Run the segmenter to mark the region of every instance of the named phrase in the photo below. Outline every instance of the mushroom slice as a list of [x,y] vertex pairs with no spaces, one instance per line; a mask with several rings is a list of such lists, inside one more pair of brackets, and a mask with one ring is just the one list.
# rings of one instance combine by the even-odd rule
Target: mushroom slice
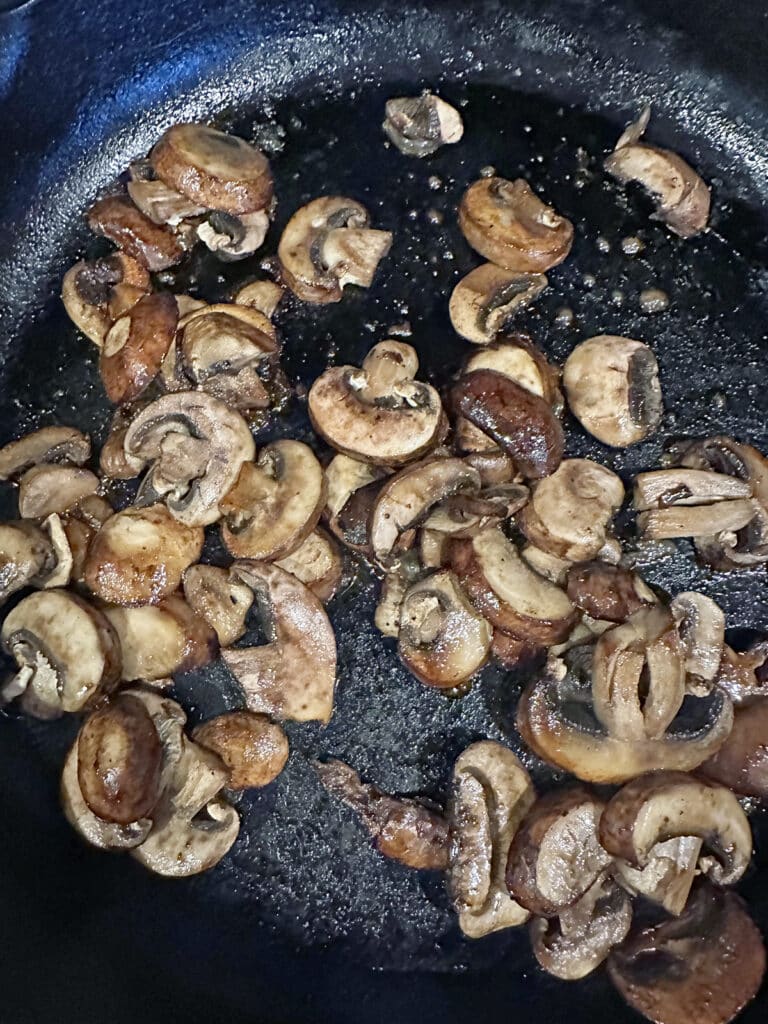
[[401,465],[418,458],[437,443],[444,425],[442,407],[438,393],[430,385],[414,380],[418,362],[414,348],[401,342],[387,341],[373,347],[364,361],[362,370],[351,366],[332,367],[320,375],[311,387],[308,400],[309,414],[315,430],[336,450],[363,461],[392,466]]
[[449,534],[422,527],[419,532],[418,549],[420,563],[424,569],[433,569],[445,567],[449,561],[451,538]]
[[542,397],[553,407],[562,406],[562,396],[558,388],[559,372],[536,347],[526,334],[514,334],[503,337],[471,355],[464,366],[464,374],[480,370],[491,370],[506,376],[533,394]]
[[289,756],[288,740],[282,728],[266,716],[248,711],[235,711],[220,715],[207,721],[195,729],[193,736],[195,741],[218,755],[229,771],[227,788],[235,790],[263,787],[274,781],[284,768]]
[[268,213],[264,209],[237,216],[218,210],[212,210],[197,227],[196,232],[199,239],[224,262],[233,262],[243,259],[251,255],[263,245],[270,225]]
[[564,364],[563,381],[570,408],[585,430],[606,445],[622,448],[642,440],[658,428],[663,414],[662,394],[655,355],[647,345],[634,339],[610,335],[598,335],[576,346]]
[[580,980],[595,970],[608,956],[611,950],[625,939],[630,929],[632,920],[632,904],[626,893],[609,878],[604,876],[597,879],[574,906],[563,909],[556,921],[537,918],[530,923],[530,934],[533,952],[540,966],[547,972],[564,981]]
[[429,91],[425,91],[419,97],[400,97],[387,100],[385,107],[385,119],[382,125],[384,132],[399,151],[407,156],[424,157],[434,154],[442,144],[456,144],[462,138],[464,129],[460,114],[454,107]]
[[511,271],[526,273],[541,273],[561,263],[569,253],[574,233],[572,223],[540,200],[523,178],[513,182],[497,177],[481,178],[469,186],[462,199],[459,208],[459,226],[470,246],[492,263]]
[[522,475],[529,479],[537,479],[552,474],[562,460],[564,445],[563,430],[548,403],[507,376],[493,370],[476,370],[463,376],[450,392],[454,410],[486,434],[511,456]]
[[51,590],[32,594],[20,601],[5,619],[0,635],[4,650],[16,661],[18,672],[1,688],[0,697],[6,703],[20,696],[22,709],[34,717],[45,719],[58,718],[62,713],[81,711],[98,692],[108,690],[119,679],[120,657],[118,641],[113,629],[103,614],[76,596],[60,590]]
[[708,505],[712,503],[752,497],[752,488],[748,482],[726,474],[707,470],[676,467],[637,474],[634,482],[633,505],[636,510],[664,509],[673,506]]
[[525,505],[529,497],[529,489],[521,484],[513,483],[485,489],[475,495],[468,493],[459,493],[442,500],[432,511],[423,523],[423,527],[432,532],[439,532],[459,538],[470,537],[489,526],[496,525],[512,516]]
[[271,320],[286,293],[285,288],[279,283],[269,280],[258,280],[242,287],[234,294],[234,300],[236,304],[252,308],[261,313]]
[[459,335],[476,344],[485,345],[494,340],[506,321],[518,311],[526,308],[541,294],[548,284],[545,274],[530,274],[507,270],[492,263],[485,263],[471,271],[455,285],[449,301],[449,314],[453,328]]
[[98,477],[87,469],[66,465],[42,464],[31,468],[25,472],[19,483],[18,500],[19,515],[25,519],[41,519],[54,513],[61,514],[76,506],[86,498],[97,494],[100,484]]
[[136,301],[150,289],[150,281],[148,271],[129,256],[119,252],[90,262],[80,261],[67,271],[62,282],[62,300],[68,315],[74,324],[95,344],[100,347],[112,321],[116,319],[115,312],[118,305],[124,305],[132,299]]
[[177,307],[174,297],[169,293],[152,293],[144,296],[123,316],[114,323],[106,334],[101,351],[99,370],[109,399],[116,404],[122,404],[135,399],[144,392],[157,375],[175,334],[178,317]]
[[220,501],[219,506],[223,518],[221,531],[224,543],[234,556],[264,561],[283,557],[295,551],[313,531],[319,521],[326,499],[325,481],[322,467],[309,446],[301,442],[284,438],[262,449],[255,463],[245,462],[233,487]]
[[131,177],[126,186],[127,193],[136,207],[155,224],[177,227],[185,220],[202,216],[207,212],[207,208],[190,200],[179,192],[170,188],[163,182],[154,177],[154,172],[146,161],[138,161],[129,168]]
[[184,255],[184,250],[175,236],[168,228],[155,224],[138,209],[126,195],[114,195],[98,200],[91,208],[88,214],[88,225],[94,233],[105,237],[148,270],[154,272],[166,269],[180,262]]
[[0,523],[0,603],[4,603],[13,594],[27,586],[41,584],[51,573],[56,563],[56,556],[50,539],[43,529],[32,523],[24,521]]
[[[561,586],[566,585],[568,572],[572,564],[569,560],[561,558],[532,544],[527,544],[519,551],[522,557],[530,567],[550,581]],[[520,518],[517,523],[520,525]]]
[[187,526],[177,521],[162,504],[144,508],[128,508],[111,516],[92,540],[84,564],[84,578],[89,589],[103,601],[122,606],[156,604],[177,589],[185,569],[199,559],[204,539],[203,528]]
[[337,544],[325,531],[318,527],[290,554],[281,559],[276,560],[275,564],[293,575],[303,583],[324,603],[330,601],[337,591],[341,583],[343,568],[341,553]]
[[54,464],[63,463],[81,466],[90,458],[91,446],[89,437],[75,428],[63,426],[52,426],[42,428],[0,448],[0,480],[10,480],[18,477],[30,468],[45,464]]
[[248,214],[268,206],[273,196],[273,182],[268,160],[259,149],[238,137],[199,123],[184,123],[174,125],[165,132],[150,154],[149,161],[156,175],[167,185],[201,206],[234,215]]
[[250,588],[233,577],[227,570],[209,565],[198,564],[189,567],[185,572],[183,578],[184,595],[188,603],[197,615],[204,619],[215,632],[222,647],[229,647],[244,635],[246,630],[245,621],[254,599],[254,594]]
[[510,847],[506,871],[506,881],[509,892],[522,906],[538,916],[553,917],[577,903],[610,866],[613,857],[599,844],[598,829],[604,803],[581,785],[548,793],[538,799],[517,830]]
[[699,694],[708,692],[717,676],[722,658],[725,639],[725,617],[723,612],[713,600],[698,592],[682,592],[673,599],[670,609],[675,620],[684,656],[688,691]]
[[676,916],[684,911],[695,878],[703,839],[696,836],[681,836],[659,842],[650,851],[644,868],[634,867],[622,858],[616,858],[614,865],[616,878],[630,894],[643,896],[647,899],[662,906],[669,913]]
[[387,255],[392,243],[391,232],[370,229],[368,212],[360,203],[345,197],[332,196],[315,199],[294,213],[285,228],[278,247],[278,256],[283,283],[303,301],[315,303],[340,302],[344,287],[349,283],[369,288],[379,263]]
[[610,536],[611,519],[624,500],[624,487],[619,477],[603,466],[588,459],[569,459],[562,462],[553,474],[540,482],[534,487],[531,501],[522,512],[519,521],[520,528],[531,543],[546,552],[569,561],[586,561],[599,555]]
[[386,475],[383,468],[360,462],[342,454],[337,454],[326,469],[327,497],[325,513],[332,533],[347,547],[354,551],[372,557],[370,542],[370,521],[374,505]]
[[451,566],[476,609],[496,628],[535,645],[551,645],[564,639],[570,632],[576,619],[576,610],[568,597],[558,587],[539,575],[522,560],[515,547],[497,527],[491,527],[479,533],[471,539],[454,541],[451,551]]
[[653,218],[664,222],[672,232],[686,239],[705,230],[709,217],[711,198],[709,188],[689,164],[674,152],[639,142],[650,120],[650,107],[645,107],[637,121],[629,125],[622,134],[613,152],[605,160],[605,169],[622,183],[630,181],[638,182],[654,196],[657,204]]
[[492,741],[480,741],[466,748],[456,761],[453,771],[453,795],[450,807],[451,837],[450,847],[449,882],[462,933],[471,938],[477,938],[505,928],[518,926],[527,920],[529,914],[508,894],[505,878],[506,865],[510,844],[521,821],[532,806],[535,796],[530,776],[514,753],[502,744]]
[[685,912],[680,916],[635,933],[611,955],[608,965],[610,979],[631,1007],[655,1024],[729,1024],[756,995],[765,974],[766,953],[761,935],[738,895],[706,885],[697,888]]
[[593,561],[570,567],[567,573],[566,591],[572,602],[592,618],[617,623],[625,622],[634,612],[657,602],[656,596],[637,574],[623,567],[611,565],[600,561]]
[[192,312],[181,320],[178,345],[184,370],[190,379],[206,388],[206,383],[221,374],[234,376],[247,368],[255,367],[276,353],[278,348],[276,332],[268,318],[254,309],[233,304],[213,304]]
[[600,843],[613,855],[624,859],[634,866],[642,868],[647,864],[657,843],[682,836],[698,836],[714,855],[699,858],[699,869],[716,883],[722,885],[734,884],[743,874],[749,864],[752,852],[752,836],[749,822],[736,797],[731,791],[721,786],[696,779],[686,773],[671,771],[655,771],[632,780],[608,801],[600,823]]
[[386,573],[382,582],[380,596],[375,610],[374,621],[376,627],[384,636],[397,638],[400,630],[402,604],[410,583],[413,582],[403,570],[402,561],[395,569]]
[[688,537],[707,539],[711,537],[719,544],[721,535],[732,535],[735,543],[737,532],[742,530],[754,520],[758,510],[753,499],[734,499],[701,506],[676,506],[643,512],[637,518],[638,535],[645,540],[658,540]]
[[269,638],[264,646],[224,649],[222,658],[245,692],[248,709],[284,720],[329,722],[332,713],[336,667],[336,643],[333,630],[320,600],[295,577],[274,565],[249,561],[235,562],[231,571],[234,578],[243,582],[254,592],[260,614]]
[[494,630],[491,651],[492,657],[506,669],[513,671],[526,671],[542,664],[546,653],[545,648],[531,644],[498,630]]
[[516,471],[513,460],[505,453],[497,449],[493,451],[474,452],[464,456],[465,462],[477,470],[480,475],[482,488],[496,487],[515,482]]
[[708,779],[728,788],[739,795],[753,797],[763,800],[768,799],[768,744],[766,740],[768,733],[768,701],[760,698],[735,709],[733,727],[729,736],[714,756],[699,767],[698,773]]
[[357,460],[343,454],[336,454],[326,468],[325,472],[327,487],[326,510],[329,519],[332,523],[356,491],[383,477],[385,471],[368,463]]
[[737,705],[751,702],[752,698],[764,696],[768,691],[766,687],[766,662],[768,662],[768,641],[759,640],[744,651],[736,651],[725,643],[715,683]]
[[173,518],[190,527],[209,525],[220,517],[219,503],[235,482],[243,464],[253,459],[256,449],[249,428],[242,416],[211,396],[192,392],[181,392],[159,398],[141,411],[128,428],[124,442],[125,453],[130,457],[152,465],[142,485],[143,497],[156,501],[163,496]]
[[404,596],[400,614],[400,624],[398,638],[398,652],[405,665],[424,684],[443,689],[450,689],[467,680],[483,666],[490,649],[492,631],[489,623],[472,608],[462,591],[455,576],[447,570],[440,570],[411,586]]
[[124,447],[125,436],[132,420],[135,410],[130,407],[123,407],[115,410],[110,426],[110,431],[99,455],[99,468],[102,475],[114,480],[124,480],[136,478],[143,468],[143,461],[126,454]]
[[354,811],[370,834],[378,851],[387,857],[396,860],[410,868],[425,870],[444,870],[448,862],[448,824],[443,815],[414,799],[390,796],[371,784],[364,784],[355,770],[337,759],[323,763],[315,762],[315,768],[323,785],[330,794],[340,799]]
[[136,680],[155,681],[205,665],[217,657],[219,646],[217,637],[212,628],[205,620],[197,616],[189,605],[177,595],[171,594],[158,605],[130,608],[108,608],[103,610],[119,638],[122,655],[122,678],[129,681]]

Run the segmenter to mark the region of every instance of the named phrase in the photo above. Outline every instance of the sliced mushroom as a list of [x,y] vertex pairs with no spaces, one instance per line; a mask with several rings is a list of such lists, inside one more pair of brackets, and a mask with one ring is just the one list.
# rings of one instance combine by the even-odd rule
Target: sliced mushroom
[[47,464],[73,464],[80,467],[90,458],[91,446],[89,437],[75,428],[63,426],[57,427],[51,426],[42,428],[0,448],[0,480],[7,480],[16,478],[32,467]]
[[574,604],[593,618],[618,623],[626,621],[633,613],[646,606],[657,603],[656,596],[639,576],[628,569],[598,561],[593,561],[573,566],[568,570],[566,592]]
[[418,549],[420,562],[424,569],[442,568],[448,565],[451,540],[451,535],[422,527],[419,532]]
[[140,473],[143,467],[143,461],[130,456],[125,452],[124,443],[125,437],[135,411],[130,407],[117,408],[114,414],[110,426],[110,431],[99,455],[99,467],[103,476],[118,480],[133,479]]
[[766,662],[768,662],[768,642],[759,639],[744,651],[736,651],[728,645],[724,644],[722,656],[715,683],[738,706],[755,698],[763,696],[768,692],[766,688]]
[[89,470],[77,467],[64,465],[42,464],[31,468],[25,472],[19,483],[18,500],[19,515],[25,519],[40,519],[55,513],[63,513],[76,506],[84,499],[97,493],[100,487],[99,479]]
[[193,735],[195,741],[218,755],[229,771],[227,787],[234,790],[263,787],[274,781],[284,768],[289,756],[288,740],[282,728],[266,716],[249,711],[234,711],[209,720],[196,728]]
[[276,565],[293,575],[303,583],[324,603],[330,601],[337,591],[341,583],[343,568],[342,556],[337,544],[323,529],[317,528],[290,554],[275,561]]
[[121,404],[135,399],[144,392],[157,375],[175,334],[178,316],[175,298],[169,293],[152,293],[144,296],[123,316],[114,323],[106,334],[101,351],[99,369],[109,399],[116,404]]
[[241,260],[251,255],[261,247],[266,237],[270,224],[268,213],[264,209],[237,216],[218,210],[212,210],[196,229],[197,237],[223,261],[230,262]]
[[758,698],[753,701],[735,709],[733,727],[729,736],[714,756],[699,767],[698,774],[728,788],[739,795],[753,797],[763,800],[768,799],[768,701]]
[[450,496],[440,501],[432,510],[423,522],[423,527],[432,532],[440,532],[458,538],[471,537],[490,526],[499,525],[502,521],[510,518],[527,503],[529,496],[529,489],[521,484],[513,483],[485,489],[475,494],[463,492]]
[[199,559],[204,539],[203,528],[187,526],[177,521],[162,504],[144,508],[128,508],[113,515],[102,527],[91,542],[84,566],[85,583],[104,602],[122,606],[156,604],[177,589],[185,569]]
[[707,470],[675,467],[637,474],[634,482],[633,507],[639,511],[667,508],[673,506],[707,505],[718,502],[752,497],[752,488],[748,482],[726,474]]
[[285,288],[280,284],[270,280],[259,280],[241,287],[234,296],[234,303],[253,308],[271,320],[282,300],[285,295]]
[[373,785],[362,783],[358,774],[349,766],[338,760],[333,760],[323,763],[315,762],[315,768],[323,785],[329,793],[346,803],[359,817],[371,836],[378,851],[387,857],[396,860],[410,868],[425,870],[444,870],[448,861],[448,824],[443,816],[417,800],[385,794]]
[[81,711],[97,693],[106,691],[118,681],[120,668],[120,650],[114,630],[103,614],[76,596],[60,590],[50,590],[32,594],[20,601],[5,619],[0,634],[4,650],[16,661],[19,670],[2,688],[0,696],[5,704],[20,696],[20,704],[24,711],[37,718],[48,719],[59,717],[63,713]]
[[259,647],[224,649],[222,659],[243,688],[249,709],[284,720],[329,722],[332,713],[336,668],[336,644],[333,630],[320,600],[295,577],[274,565],[249,561],[234,563],[231,571],[234,578],[246,584],[255,593],[260,614],[269,638],[267,643]]
[[544,274],[530,274],[507,270],[492,263],[485,263],[473,270],[458,282],[451,295],[449,303],[449,314],[453,328],[459,335],[476,344],[485,345],[494,340],[506,321],[518,311],[524,309],[532,303],[549,284]]
[[398,641],[398,653],[407,667],[423,684],[449,690],[467,680],[485,663],[490,647],[493,632],[487,621],[474,610],[465,597],[452,572],[440,570],[411,586],[405,594],[401,608]]
[[545,648],[511,636],[497,629],[494,630],[491,651],[492,657],[506,669],[512,671],[527,671],[543,664],[546,653]]
[[753,499],[736,499],[698,506],[674,506],[640,513],[637,519],[638,535],[645,540],[660,540],[686,537],[701,538],[713,538],[718,542],[721,535],[733,535],[735,545],[737,533],[749,525],[755,518],[757,510]]
[[561,558],[532,544],[527,544],[519,551],[522,557],[530,567],[550,581],[563,587],[566,583],[568,572],[572,564],[569,560]]
[[425,157],[436,152],[441,145],[458,143],[463,135],[463,123],[459,112],[444,100],[428,91],[424,91],[419,97],[400,97],[387,100],[385,107],[385,119],[382,126],[385,133],[398,150],[406,156]]
[[533,394],[541,397],[556,409],[562,406],[562,396],[559,390],[559,372],[525,334],[518,333],[503,337],[470,356],[464,367],[464,374],[480,370],[492,370],[509,378]]
[[688,691],[699,694],[708,692],[718,673],[723,653],[725,633],[725,617],[723,612],[713,600],[698,592],[684,592],[677,595],[671,603],[670,608],[676,623],[684,656]]
[[223,518],[221,531],[224,543],[235,557],[272,560],[291,554],[303,543],[316,527],[326,501],[326,493],[323,469],[309,445],[285,438],[262,449],[255,463],[248,462],[244,464],[234,485],[218,504]]
[[414,380],[418,362],[414,348],[401,342],[385,341],[373,347],[366,357],[361,370],[351,366],[334,367],[326,370],[310,388],[308,403],[309,413],[315,430],[336,450],[360,460],[391,466],[400,465],[418,458],[438,442],[443,425],[443,411],[438,393],[430,385]]
[[17,521],[0,524],[0,603],[4,603],[11,595],[28,586],[44,585],[44,581],[50,577],[56,565],[56,555],[50,539],[42,528],[30,522]]
[[642,895],[647,899],[662,906],[669,913],[676,916],[682,913],[687,903],[691,888],[698,872],[697,868],[703,839],[696,836],[682,836],[656,843],[649,853],[644,867],[637,868],[621,858],[615,859],[614,867],[617,880],[632,895]]
[[90,262],[80,261],[67,271],[62,281],[62,300],[68,315],[74,324],[95,344],[100,347],[118,309],[126,306],[131,300],[136,301],[150,289],[150,279],[146,269],[126,254],[118,252]]
[[254,599],[253,591],[230,574],[228,570],[208,565],[199,564],[188,567],[183,576],[184,596],[196,614],[205,620],[216,631],[221,647],[229,647],[244,635],[246,630],[245,621]]
[[522,178],[511,182],[500,177],[480,178],[464,192],[459,208],[459,225],[469,245],[490,262],[508,270],[525,273],[541,273],[561,263],[569,253],[573,238],[573,226],[570,221],[556,213],[554,208],[543,203]]
[[55,548],[59,547],[54,532],[59,533],[53,525],[58,518],[71,556],[70,578],[80,583],[84,583],[84,573],[86,558],[91,541],[106,520],[113,515],[113,508],[103,497],[95,495],[84,499],[68,513],[61,517],[54,515],[45,521],[51,524],[50,534]]
[[90,209],[88,215],[88,225],[95,234],[104,236],[148,270],[154,272],[166,269],[180,262],[184,255],[184,250],[175,236],[168,228],[155,224],[138,209],[126,195],[114,195],[98,200]]
[[186,526],[203,526],[214,522],[220,517],[219,504],[235,482],[242,465],[254,458],[255,446],[248,425],[239,414],[211,396],[192,392],[181,392],[160,397],[140,412],[130,425],[124,440],[125,453],[130,457],[152,465],[142,485],[144,498],[155,501],[163,497],[173,517]]
[[711,199],[709,188],[689,164],[674,152],[640,142],[650,120],[650,107],[645,107],[637,121],[629,125],[622,134],[613,152],[605,161],[605,169],[621,182],[637,181],[654,196],[657,204],[653,218],[664,222],[672,232],[686,239],[707,229]]
[[374,505],[387,474],[380,468],[361,463],[341,454],[334,457],[326,471],[328,494],[325,513],[332,532],[347,548],[373,558],[370,542],[370,523]]
[[377,480],[381,480],[385,471],[366,462],[354,459],[344,454],[336,454],[326,468],[325,472],[327,487],[326,509],[332,530],[334,521],[353,494],[358,490]]
[[465,462],[480,473],[481,484],[483,488],[500,486],[514,482],[516,474],[514,462],[508,455],[497,449],[492,451],[470,453],[464,457]]
[[705,885],[696,889],[687,909],[680,917],[667,920],[631,935],[628,940],[611,955],[608,965],[610,979],[631,1007],[649,1020],[661,1024],[729,1024],[756,995],[765,974],[766,952],[761,936],[739,896]]
[[563,365],[563,382],[571,411],[587,431],[605,444],[614,447],[625,447],[642,440],[658,428],[663,414],[663,403],[656,358],[648,346],[633,339],[609,335],[599,335],[577,345]]
[[382,582],[380,596],[374,613],[374,622],[378,630],[385,636],[394,638],[398,637],[400,629],[402,604],[406,593],[412,581],[402,570],[402,566],[398,564],[396,568],[386,574]]
[[147,161],[137,161],[129,167],[130,178],[126,186],[128,194],[136,207],[155,224],[178,227],[183,221],[201,216],[207,212],[207,208],[189,199],[154,176],[154,171]]
[[278,247],[278,258],[283,282],[303,301],[317,303],[340,302],[344,288],[348,283],[369,288],[379,263],[387,254],[392,244],[392,232],[371,229],[367,210],[355,200],[339,196],[325,196],[311,201],[294,213],[285,228]]

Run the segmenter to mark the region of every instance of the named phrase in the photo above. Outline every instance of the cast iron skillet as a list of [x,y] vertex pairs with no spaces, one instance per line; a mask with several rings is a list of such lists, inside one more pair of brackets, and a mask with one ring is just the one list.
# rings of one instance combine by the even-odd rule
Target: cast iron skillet
[[[209,116],[271,146],[280,202],[272,246],[290,211],[319,192],[349,193],[370,205],[375,225],[395,230],[395,246],[373,289],[349,295],[336,307],[309,310],[289,305],[281,318],[288,372],[306,384],[332,359],[358,359],[391,325],[409,319],[426,374],[444,384],[467,352],[446,321],[446,297],[455,280],[477,262],[455,229],[455,204],[465,186],[488,163],[510,178],[524,173],[578,226],[574,252],[526,325],[549,355],[560,360],[580,338],[604,331],[642,337],[658,352],[668,409],[663,436],[727,432],[764,447],[768,444],[762,362],[768,321],[766,223],[759,206],[768,192],[768,89],[763,4],[729,10],[717,1],[604,5],[597,2],[488,4],[357,4],[126,0],[68,4],[39,0],[0,16],[0,443],[43,422],[72,422],[103,438],[107,412],[94,367],[94,350],[67,324],[57,296],[61,273],[88,242],[81,213],[95,195],[174,120]],[[474,943],[460,939],[440,881],[378,857],[348,811],[326,798],[308,764],[309,756],[338,755],[389,790],[443,795],[453,759],[468,742],[486,735],[517,743],[511,725],[520,681],[490,669],[464,700],[454,703],[415,684],[371,625],[375,584],[360,570],[331,610],[341,646],[336,716],[325,733],[312,726],[291,728],[291,764],[275,786],[240,803],[244,831],[232,853],[213,873],[183,883],[156,880],[128,859],[87,850],[69,830],[57,807],[57,770],[77,723],[32,724],[13,714],[0,718],[1,837],[0,842],[0,1019],[3,1023],[159,1021],[345,1022],[501,1020],[522,1012],[529,1021],[627,1021],[633,1018],[601,975],[572,987],[544,977],[534,966],[524,932],[507,932]],[[716,187],[713,232],[684,244],[648,221],[649,201],[606,182],[600,159],[643,100],[654,100],[651,140],[681,149]],[[463,142],[422,163],[384,148],[379,127],[384,98],[426,85],[462,106],[468,131]],[[764,570],[716,578],[699,569],[686,549],[642,565],[646,578],[670,591],[700,587],[724,605],[731,625],[754,631],[768,623]],[[237,704],[238,694],[223,672],[177,680],[177,691],[193,721]],[[600,447],[570,423],[570,454],[592,454],[627,477],[659,458],[662,436],[618,455]],[[212,299],[259,262],[227,268],[200,260],[174,282]],[[756,865],[742,887],[759,922],[768,927],[764,829],[758,819]],[[637,293],[652,283],[670,291],[671,311],[651,319],[640,314]],[[302,404],[296,401],[287,421],[271,424],[256,440],[306,430]],[[618,254],[618,241],[636,232],[648,245],[634,262]],[[554,326],[554,312],[566,302],[578,316],[572,331]],[[558,778],[528,756],[537,783],[544,789]],[[765,1018],[764,993],[744,1020]]]

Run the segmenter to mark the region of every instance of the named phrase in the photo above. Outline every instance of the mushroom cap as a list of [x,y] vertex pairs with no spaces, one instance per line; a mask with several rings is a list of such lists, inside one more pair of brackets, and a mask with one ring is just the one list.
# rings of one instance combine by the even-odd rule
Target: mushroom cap
[[222,647],[229,647],[246,632],[245,620],[255,597],[250,588],[233,577],[228,570],[210,565],[198,564],[189,567],[184,573],[183,579],[184,595],[188,603],[197,615],[204,619],[215,631]]
[[41,519],[54,513],[62,514],[76,506],[84,499],[97,494],[100,487],[100,482],[97,476],[89,470],[69,465],[41,464],[28,469],[19,482],[18,501],[19,515],[25,519]]
[[132,401],[142,394],[156,377],[175,335],[179,312],[174,297],[169,293],[153,293],[144,296],[123,316],[112,324],[104,339],[100,357],[99,369],[109,399],[116,404]]
[[479,345],[484,345],[493,341],[505,322],[516,312],[529,306],[547,286],[548,282],[545,274],[529,274],[508,270],[491,263],[486,263],[475,268],[462,278],[454,288],[449,301],[449,312],[451,323],[455,331],[467,340]]
[[180,262],[184,255],[184,250],[173,232],[163,226],[155,224],[138,209],[127,195],[112,195],[99,200],[88,211],[88,225],[95,234],[106,237],[129,256],[151,272],[164,270]]
[[282,728],[266,716],[249,711],[235,711],[223,714],[207,721],[196,728],[193,735],[195,741],[218,755],[229,771],[227,787],[234,790],[266,786],[277,778],[287,762],[289,754],[288,740]]
[[324,604],[331,600],[341,584],[343,572],[342,554],[336,541],[322,528],[317,527],[292,553],[275,561],[276,565],[293,575],[308,587]]
[[75,428],[64,426],[48,426],[40,429],[8,443],[0,449],[0,480],[8,480],[18,477],[27,470],[38,465],[65,463],[81,466],[89,459],[91,451],[90,438]]
[[180,324],[177,344],[184,370],[189,378],[208,390],[214,379],[221,375],[234,376],[249,367],[256,367],[278,351],[278,343],[275,328],[267,318],[256,310],[246,306],[217,303],[193,311],[183,317]]

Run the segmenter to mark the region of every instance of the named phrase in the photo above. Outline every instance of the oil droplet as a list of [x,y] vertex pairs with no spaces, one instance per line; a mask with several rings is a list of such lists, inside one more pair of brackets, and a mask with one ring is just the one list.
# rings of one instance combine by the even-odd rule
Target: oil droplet
[[431,175],[428,179],[428,184],[429,188],[433,191],[438,191],[442,187],[443,183],[442,179],[436,175]]
[[557,326],[568,327],[572,325],[575,321],[575,315],[573,310],[569,307],[562,307],[557,310],[554,317],[554,321]]
[[639,254],[646,246],[638,236],[627,236],[621,240],[621,250],[625,255],[632,256]]
[[596,279],[594,275],[588,273],[583,275],[582,282],[585,288],[592,289],[596,284]]
[[623,292],[619,289],[614,289],[611,293],[611,301],[614,305],[619,306],[623,304],[625,296]]
[[669,306],[670,301],[667,293],[660,289],[656,288],[644,289],[640,294],[639,303],[642,311],[647,314],[653,314],[665,311]]
[[481,168],[479,173],[481,178],[490,178],[496,176],[496,168],[492,165],[486,165]]
[[390,326],[387,331],[388,336],[395,337],[410,337],[412,334],[412,328],[409,321],[404,321],[404,322]]
[[609,253],[611,250],[611,245],[609,241],[603,236],[599,236],[596,240],[596,246],[598,250],[602,253]]
[[442,212],[434,208],[429,208],[426,212],[426,219],[430,224],[439,225],[443,224],[444,216]]

